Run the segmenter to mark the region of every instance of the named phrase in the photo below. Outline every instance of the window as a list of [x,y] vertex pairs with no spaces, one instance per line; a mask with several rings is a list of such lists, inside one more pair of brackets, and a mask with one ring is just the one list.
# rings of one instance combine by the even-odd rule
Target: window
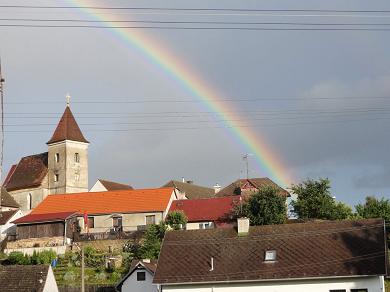
[[353,289],[349,290],[352,292],[368,292],[368,289],[364,288],[360,289]]
[[332,289],[334,290],[329,290],[329,292],[346,292],[346,289]]
[[275,261],[276,259],[276,250],[269,250],[265,251],[264,261]]
[[146,273],[144,272],[137,272],[137,281],[145,281],[146,277]]
[[54,182],[58,182],[59,180],[59,174],[54,174]]
[[60,158],[60,157],[59,153],[55,153],[55,162],[58,163]]
[[27,206],[28,210],[31,210],[32,208],[32,195],[30,192],[27,196]]
[[74,158],[75,162],[78,163],[80,162],[80,158],[79,153],[75,153]]
[[146,217],[146,225],[155,224],[155,215],[149,215],[147,216]]
[[114,217],[113,218],[113,227],[115,228],[122,227],[122,217],[120,216],[116,216]]
[[202,222],[204,223],[199,223],[199,229],[208,229],[212,228],[212,224],[209,222]]
[[93,228],[94,228],[94,217],[90,216],[92,217],[88,216],[88,229]]

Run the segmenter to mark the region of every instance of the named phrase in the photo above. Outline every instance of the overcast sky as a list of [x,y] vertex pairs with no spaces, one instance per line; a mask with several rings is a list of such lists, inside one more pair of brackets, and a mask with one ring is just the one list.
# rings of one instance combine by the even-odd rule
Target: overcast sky
[[[89,174],[90,186],[99,178],[128,183],[137,188],[160,186],[169,180],[185,178],[201,185],[212,186],[217,183],[223,186],[245,175],[245,165],[241,156],[250,150],[235,142],[230,131],[218,123],[199,100],[157,66],[138,52],[133,46],[117,37],[109,29],[4,27],[0,28],[0,51],[6,83],[5,92],[5,172],[23,156],[47,151],[46,145],[65,107],[65,93],[72,95],[71,108],[86,138],[90,141]],[[306,178],[328,177],[332,183],[332,191],[338,199],[353,205],[364,200],[365,195],[390,196],[389,113],[390,105],[390,31],[322,31],[176,30],[142,29],[144,35],[164,47],[205,80],[222,98],[236,100],[228,102],[266,143],[296,183]],[[277,22],[390,24],[390,13],[340,13],[336,16],[320,16],[316,13],[271,13],[254,15],[214,12],[207,15],[175,13],[158,14],[154,11],[106,11],[108,17],[131,20],[256,22]],[[131,1],[131,7],[148,7],[280,9],[390,10],[389,1],[209,1],[166,1]],[[0,8],[0,18],[66,19],[91,20],[89,16],[75,9],[59,10],[42,9]],[[1,1],[1,5],[70,5],[69,1]],[[84,1],[83,5],[104,6],[130,6],[128,1]],[[270,175],[250,157],[249,164],[251,178]],[[33,22],[0,20],[0,24],[29,24]],[[173,100],[190,100],[194,102],[170,102]],[[138,103],[121,103],[124,101],[142,101]],[[241,99],[257,99],[249,102]]]

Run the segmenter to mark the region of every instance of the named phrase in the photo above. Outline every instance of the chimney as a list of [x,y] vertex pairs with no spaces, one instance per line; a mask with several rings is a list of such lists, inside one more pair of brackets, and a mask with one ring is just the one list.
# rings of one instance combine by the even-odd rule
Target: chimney
[[146,263],[150,263],[150,259],[143,259],[142,262]]
[[221,190],[221,187],[217,182],[213,187],[215,191],[215,195],[216,194]]
[[189,184],[193,184],[193,181],[191,180],[187,180],[186,183]]
[[249,218],[243,217],[239,218],[237,218],[237,226],[238,236],[244,236],[248,234],[249,232],[249,224],[250,226]]
[[186,178],[182,177],[182,182],[185,183],[185,179]]

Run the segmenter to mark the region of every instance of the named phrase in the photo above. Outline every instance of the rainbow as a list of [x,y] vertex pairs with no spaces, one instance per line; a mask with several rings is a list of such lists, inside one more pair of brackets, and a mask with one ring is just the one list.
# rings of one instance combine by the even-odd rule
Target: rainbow
[[208,110],[214,112],[225,124],[225,128],[232,133],[235,138],[240,144],[244,146],[247,152],[252,154],[256,161],[260,170],[280,185],[284,187],[289,186],[291,181],[281,163],[263,139],[249,127],[243,127],[240,123],[240,117],[235,112],[233,107],[219,97],[218,93],[213,89],[178,58],[174,56],[160,44],[149,38],[141,30],[133,29],[118,28],[112,20],[100,13],[95,9],[86,7],[84,1],[76,0],[66,0],[75,6],[81,7],[80,10],[96,20],[105,21],[105,26],[113,27],[110,31],[124,43],[130,45],[149,62],[153,64],[186,89],[192,95],[200,100]]

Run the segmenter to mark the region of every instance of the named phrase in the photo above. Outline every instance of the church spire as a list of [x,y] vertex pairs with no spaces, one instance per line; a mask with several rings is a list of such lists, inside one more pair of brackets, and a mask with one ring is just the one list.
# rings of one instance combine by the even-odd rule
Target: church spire
[[70,101],[69,93],[66,97],[67,99],[67,105],[63,114],[55,130],[53,135],[47,144],[51,144],[57,142],[68,140],[80,142],[89,143],[84,137],[74,117],[69,105]]

